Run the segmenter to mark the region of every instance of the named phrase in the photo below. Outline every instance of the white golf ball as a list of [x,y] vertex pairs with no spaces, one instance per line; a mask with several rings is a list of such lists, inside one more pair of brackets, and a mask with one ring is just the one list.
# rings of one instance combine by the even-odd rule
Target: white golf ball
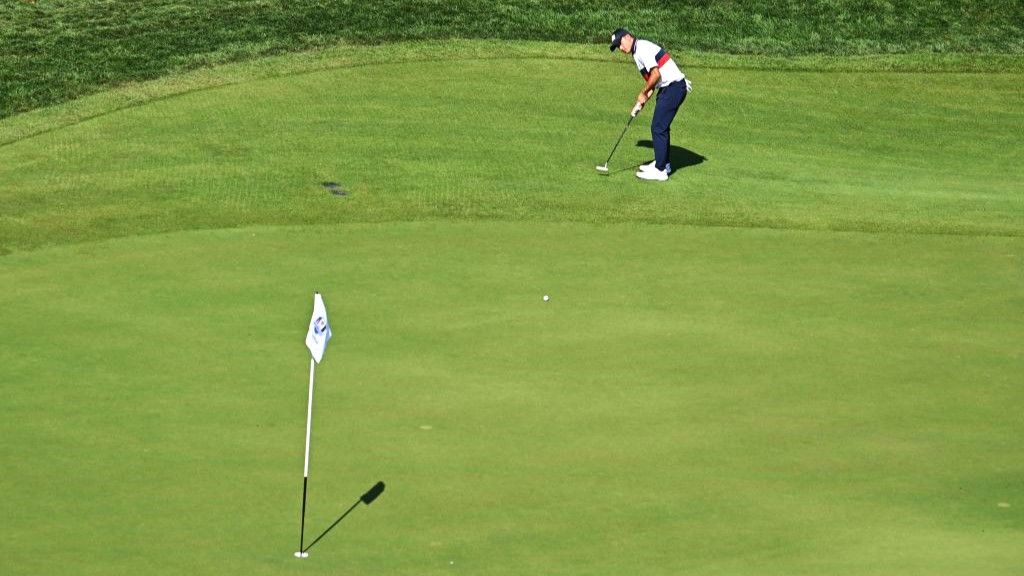
[[548,301],[550,300],[550,296],[545,294],[543,297],[543,301],[547,302]]

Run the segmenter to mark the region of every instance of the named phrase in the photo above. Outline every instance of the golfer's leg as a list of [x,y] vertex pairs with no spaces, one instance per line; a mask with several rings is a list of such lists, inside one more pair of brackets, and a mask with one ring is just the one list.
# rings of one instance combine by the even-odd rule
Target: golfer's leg
[[[655,151],[656,166],[663,171],[669,160],[671,138],[670,134],[671,125],[679,109],[687,94],[684,84],[680,82],[659,91],[657,99],[657,103],[652,122],[652,139]],[[661,136],[655,135],[656,131]]]
[[671,117],[667,114],[667,110],[659,93],[655,110],[653,116],[651,127],[652,141],[655,154],[655,167],[659,170],[664,170],[669,160],[669,126],[671,122]]

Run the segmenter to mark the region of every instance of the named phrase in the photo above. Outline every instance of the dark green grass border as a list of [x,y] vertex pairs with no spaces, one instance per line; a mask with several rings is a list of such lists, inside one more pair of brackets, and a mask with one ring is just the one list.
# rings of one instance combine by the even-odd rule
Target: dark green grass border
[[[114,112],[193,92],[237,84],[338,68],[422,61],[473,59],[552,59],[624,63],[623,59],[599,46],[550,42],[475,40],[449,40],[445,41],[425,41],[357,47],[343,43],[328,49],[296,53],[206,68],[140,83],[133,83],[66,103],[36,110],[0,120],[0,146],[6,146],[42,134],[54,131]],[[1013,55],[946,54],[882,55],[844,57],[826,56],[807,56],[788,58],[764,56],[748,56],[695,52],[675,52],[675,58],[687,69],[732,69],[775,70],[781,72],[823,72],[996,73],[1024,74],[1024,59]]]
[[197,68],[331,46],[343,41],[358,47],[387,43],[454,39],[559,42],[605,46],[611,30],[624,25],[643,37],[653,37],[673,52],[692,51],[771,56],[911,54],[1024,54],[1024,7],[1019,0],[807,0],[800,2],[772,0],[708,0],[654,3],[636,0],[225,0],[215,2],[192,0],[8,0],[0,3],[0,118],[59,103],[134,81],[143,82]]

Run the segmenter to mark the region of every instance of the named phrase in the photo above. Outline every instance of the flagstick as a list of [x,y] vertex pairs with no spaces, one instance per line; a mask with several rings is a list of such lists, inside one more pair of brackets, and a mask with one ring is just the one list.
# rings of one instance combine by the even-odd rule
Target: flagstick
[[307,496],[310,444],[312,411],[315,369],[315,360],[311,357],[310,362],[309,397],[308,404],[306,436],[305,449],[303,491],[300,531],[300,548],[295,554],[296,557],[303,558],[308,557],[308,552],[305,551],[304,544],[304,524]]

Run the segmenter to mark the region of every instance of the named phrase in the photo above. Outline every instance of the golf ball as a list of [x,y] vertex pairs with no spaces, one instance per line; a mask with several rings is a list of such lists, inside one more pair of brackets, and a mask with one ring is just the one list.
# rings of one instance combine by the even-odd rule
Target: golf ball
[[548,301],[550,300],[550,296],[545,294],[543,297],[543,301],[547,302]]

